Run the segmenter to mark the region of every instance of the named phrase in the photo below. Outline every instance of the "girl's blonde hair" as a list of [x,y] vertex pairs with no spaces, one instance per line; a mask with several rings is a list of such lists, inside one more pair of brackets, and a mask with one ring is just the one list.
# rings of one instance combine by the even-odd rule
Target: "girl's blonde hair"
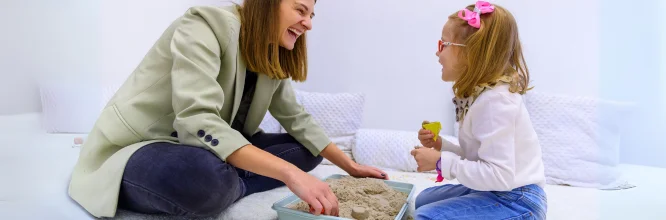
[[[515,19],[509,11],[500,6],[493,4],[495,10],[490,13],[480,14],[481,22],[480,28],[475,28],[469,25],[468,22],[458,17],[458,12],[448,16],[453,28],[453,42],[464,42],[465,47],[460,47],[458,63],[453,69],[459,73],[459,79],[454,82],[453,90],[457,98],[465,98],[473,95],[476,86],[493,83],[503,76],[509,76],[513,78],[509,91],[523,94],[528,91],[529,72],[524,59]],[[476,5],[469,5],[466,9],[473,11]]]
[[273,79],[283,79],[290,78],[295,81],[302,82],[306,80],[308,67],[306,40],[307,34],[303,34],[296,40],[293,50],[288,50],[279,46],[281,34],[279,29],[279,13],[281,0],[245,0],[242,6],[238,6],[241,17],[240,44],[241,52],[249,70],[267,75]]

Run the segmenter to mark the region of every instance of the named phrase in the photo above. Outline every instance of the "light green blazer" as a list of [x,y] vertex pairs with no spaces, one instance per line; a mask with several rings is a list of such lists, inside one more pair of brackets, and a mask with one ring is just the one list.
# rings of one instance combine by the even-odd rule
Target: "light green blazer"
[[[125,165],[132,154],[141,147],[154,142],[171,142],[200,147],[209,150],[224,161],[233,152],[243,146],[250,144],[242,134],[230,127],[239,107],[244,85],[246,69],[239,47],[240,19],[235,6],[221,8],[213,7],[193,7],[171,25],[162,35],[137,68],[129,77],[103,110],[82,148],[69,185],[69,195],[95,217],[113,217],[116,212],[120,185]],[[256,89],[242,133],[251,135],[259,131],[259,125],[268,110],[291,135],[314,155],[318,155],[331,141],[321,129],[296,101],[290,79],[280,80],[271,79],[264,74],[258,74]],[[210,135],[218,141],[205,141],[200,132]]]

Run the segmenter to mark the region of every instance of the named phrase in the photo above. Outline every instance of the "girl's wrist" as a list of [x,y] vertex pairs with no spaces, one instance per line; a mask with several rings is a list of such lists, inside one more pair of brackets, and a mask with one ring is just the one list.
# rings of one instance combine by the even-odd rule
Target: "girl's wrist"
[[444,179],[442,175],[441,166],[441,156],[440,158],[436,163],[436,170],[438,175],[437,178],[436,182],[442,182]]

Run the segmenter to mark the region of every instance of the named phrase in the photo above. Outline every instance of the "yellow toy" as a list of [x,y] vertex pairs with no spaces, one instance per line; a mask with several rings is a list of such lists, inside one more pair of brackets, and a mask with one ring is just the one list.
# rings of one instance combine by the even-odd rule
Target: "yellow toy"
[[436,141],[440,131],[441,131],[441,123],[439,122],[432,122],[424,121],[422,124],[422,128],[431,131],[434,135],[434,141]]

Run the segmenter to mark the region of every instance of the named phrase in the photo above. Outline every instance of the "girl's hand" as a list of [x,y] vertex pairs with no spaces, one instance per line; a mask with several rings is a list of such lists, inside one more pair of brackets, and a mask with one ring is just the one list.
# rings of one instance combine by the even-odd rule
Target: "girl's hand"
[[441,152],[428,148],[418,148],[411,151],[411,155],[414,156],[418,166],[416,171],[421,172],[435,170],[437,161],[439,160],[441,156]]
[[431,148],[437,150],[437,151],[441,151],[442,143],[442,138],[438,136],[437,140],[435,141],[433,140],[434,136],[431,131],[421,128],[418,133],[418,138],[420,141],[421,145],[427,148]]

